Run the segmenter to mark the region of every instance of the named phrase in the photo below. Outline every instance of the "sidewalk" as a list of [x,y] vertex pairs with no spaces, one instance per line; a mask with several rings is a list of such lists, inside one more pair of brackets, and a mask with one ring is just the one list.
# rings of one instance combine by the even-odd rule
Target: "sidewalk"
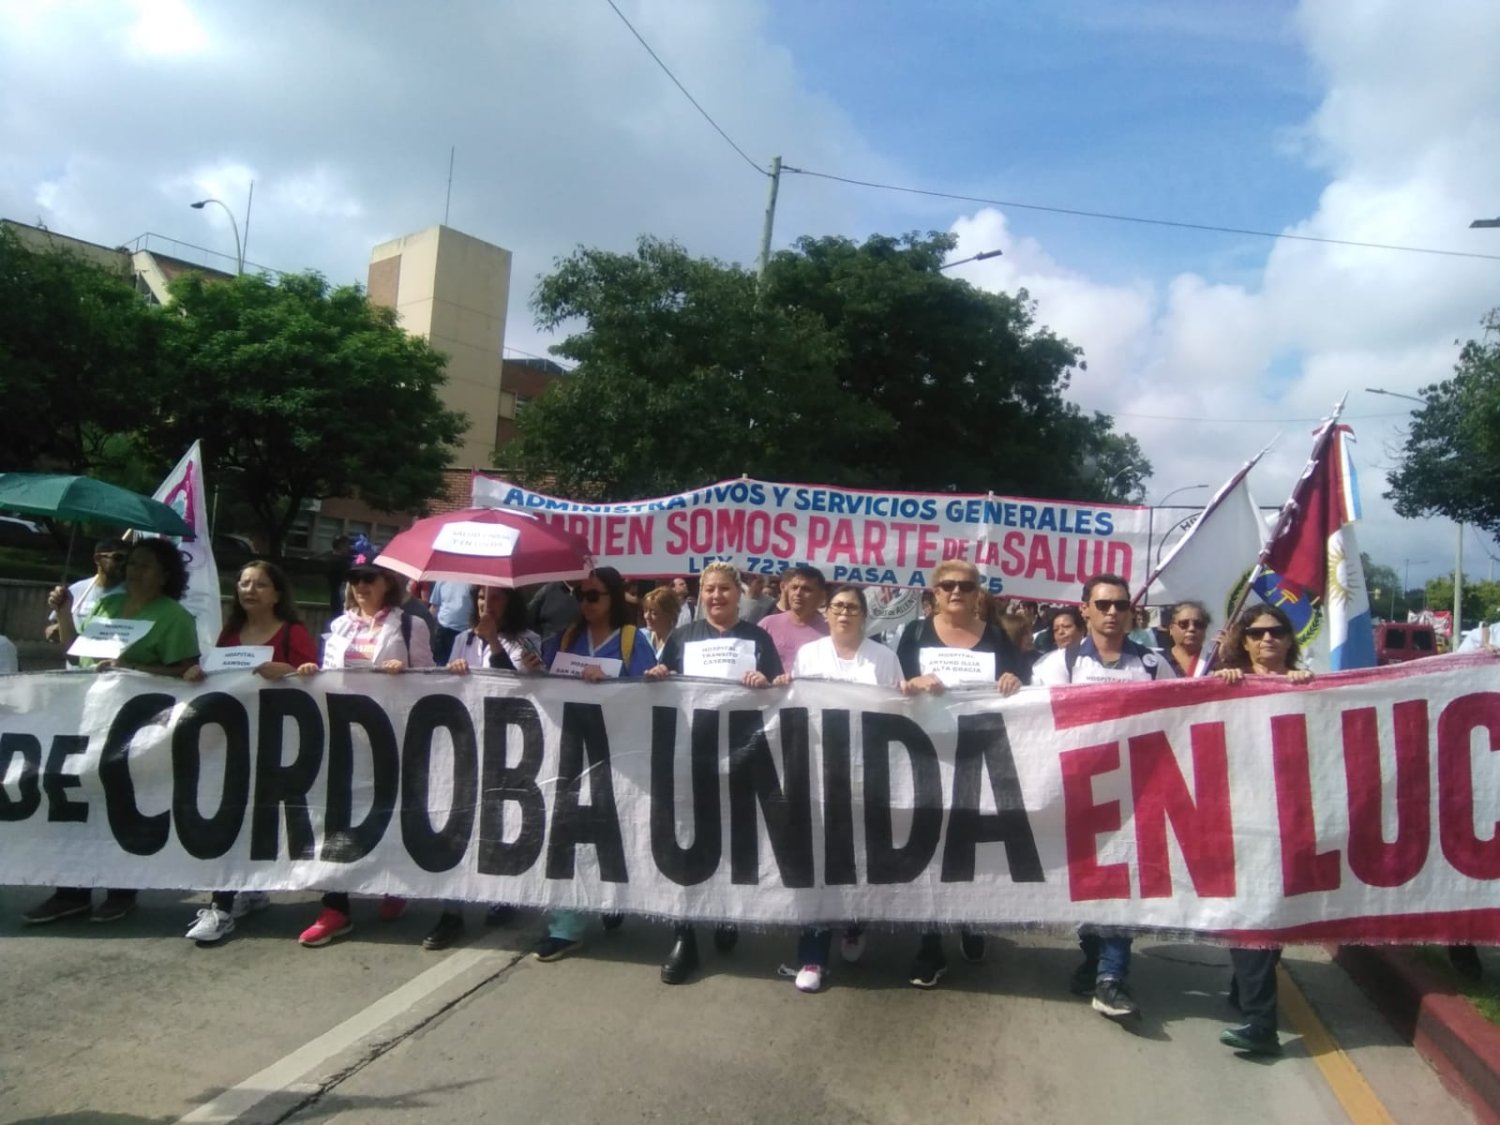
[[[1477,1121],[1500,1125],[1500,1028],[1480,1015],[1441,970],[1424,962],[1414,949],[1402,947],[1343,946],[1337,950],[1335,959],[1399,1031],[1430,1062],[1453,1092],[1471,1104]],[[1481,950],[1487,981],[1500,975],[1500,953],[1487,947]]]

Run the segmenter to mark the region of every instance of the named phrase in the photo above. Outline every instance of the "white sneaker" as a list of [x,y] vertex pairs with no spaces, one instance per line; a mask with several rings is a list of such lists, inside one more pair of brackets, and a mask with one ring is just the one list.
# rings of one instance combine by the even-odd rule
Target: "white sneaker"
[[816,965],[804,965],[797,974],[795,980],[795,986],[797,990],[807,993],[815,993],[821,990],[823,980],[824,970],[822,966]]
[[236,894],[231,913],[234,918],[241,918],[249,914],[266,909],[270,906],[270,898],[268,893],[257,891],[247,891]]
[[201,942],[217,942],[234,931],[235,923],[231,915],[213,906],[198,910],[196,923],[185,934],[188,939]]
[[846,963],[852,965],[859,962],[865,950],[865,937],[863,931],[853,933],[845,932],[840,941],[840,951],[842,959]]

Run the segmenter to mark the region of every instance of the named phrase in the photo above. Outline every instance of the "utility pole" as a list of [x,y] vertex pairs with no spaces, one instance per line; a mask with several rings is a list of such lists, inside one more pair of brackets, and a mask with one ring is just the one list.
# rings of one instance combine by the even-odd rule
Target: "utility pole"
[[1458,522],[1455,561],[1453,619],[1451,640],[1453,650],[1457,647],[1461,632],[1462,592],[1463,568],[1462,564],[1464,523]]
[[769,193],[761,237],[757,276],[757,287],[762,288],[768,265],[782,163],[782,159],[780,155],[773,157],[771,164]]

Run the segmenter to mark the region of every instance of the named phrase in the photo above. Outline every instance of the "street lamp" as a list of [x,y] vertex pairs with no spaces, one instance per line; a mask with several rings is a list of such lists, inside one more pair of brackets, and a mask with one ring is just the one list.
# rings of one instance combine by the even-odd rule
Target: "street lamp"
[[981,261],[1000,256],[1004,253],[1000,248],[981,252],[966,258],[942,264],[937,268],[941,271],[974,261]]
[[[241,239],[239,226],[231,209],[222,201],[216,198],[210,197],[191,203],[193,209],[201,210],[211,203],[221,207],[231,223],[236,245],[236,276],[242,275],[244,268],[244,244]],[[251,208],[253,201],[253,180],[250,185],[247,201],[245,231],[245,243],[248,239]]]
[[1500,218],[1494,218],[1492,219],[1475,219],[1470,224],[1470,229],[1495,228],[1500,228]]
[[[1457,525],[1454,571],[1454,593],[1452,631],[1452,636],[1455,642],[1461,629],[1463,547],[1464,523],[1460,520]],[[1429,400],[1417,396],[1375,388],[1365,388],[1366,392],[1405,399],[1427,406]],[[1470,225],[1500,226],[1500,219],[1495,220],[1476,220]]]
[[1171,490],[1152,506],[1159,507],[1165,506],[1167,500],[1178,493],[1181,492],[1206,489],[1210,487],[1208,484],[1195,484],[1184,486]]

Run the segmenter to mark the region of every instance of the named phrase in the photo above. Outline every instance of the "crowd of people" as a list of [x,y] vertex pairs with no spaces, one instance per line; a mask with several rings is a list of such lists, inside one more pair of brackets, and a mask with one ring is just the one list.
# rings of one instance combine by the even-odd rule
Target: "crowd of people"
[[[617,676],[657,680],[683,674],[732,676],[749,689],[767,690],[799,680],[833,680],[935,695],[954,687],[984,685],[1007,697],[1029,684],[1138,683],[1207,673],[1233,686],[1257,675],[1307,683],[1312,675],[1299,665],[1296,631],[1281,609],[1257,603],[1231,621],[1214,649],[1210,614],[1200,602],[1170,606],[1155,629],[1137,606],[1125,578],[1101,573],[1084,582],[1080,604],[1043,607],[989,598],[974,565],[954,559],[937,565],[922,596],[922,616],[897,630],[872,636],[866,593],[856,585],[830,584],[814,566],[796,566],[769,582],[716,561],[697,578],[630,584],[612,567],[598,567],[578,583],[552,583],[526,596],[510,588],[443,582],[410,590],[367,549],[356,552],[340,575],[341,609],[319,644],[301,622],[287,577],[273,562],[255,561],[242,568],[218,646],[257,646],[271,654],[253,671],[268,680],[314,677],[327,668],[369,668],[392,674],[431,667],[462,676],[476,669],[501,669],[525,675],[568,674],[594,684]],[[96,548],[97,576],[50,594],[60,641],[70,644],[93,615],[153,624],[115,658],[81,658],[83,667],[124,668],[195,681],[205,676],[193,620],[179,602],[187,582],[181,555],[166,541],[147,538],[130,546],[106,540]],[[1129,985],[1131,935],[1083,927],[1072,988],[1108,1019],[1127,1020],[1140,1014]],[[1220,1036],[1232,1048],[1257,1053],[1277,1053],[1275,950],[1235,950],[1231,996],[1245,1020]],[[835,928],[845,964],[860,960],[867,936],[856,918],[801,930],[789,974],[801,992],[819,992],[827,978]],[[84,915],[102,923],[123,917],[135,907],[135,890],[114,887],[95,905],[90,888],[61,888],[24,915],[30,925]],[[268,905],[265,893],[222,890],[197,912],[185,935],[201,943],[217,943],[234,931],[236,920]],[[582,948],[591,919],[578,911],[550,912],[533,954],[540,962],[558,961]],[[355,929],[350,895],[330,891],[298,940],[306,947],[323,947]],[[921,933],[907,978],[917,988],[934,988],[950,969],[942,935],[934,925]],[[671,985],[688,980],[701,965],[696,928],[678,924],[660,978]],[[428,949],[447,949],[464,935],[463,903],[447,902],[422,943]],[[966,929],[958,934],[958,953],[971,964],[985,958],[985,935]],[[736,656],[729,664],[705,665],[701,646],[727,640]],[[728,953],[738,941],[735,926],[719,925],[712,936],[716,949]],[[383,921],[401,916],[406,902],[387,896],[377,907]],[[505,922],[512,909],[502,902],[488,908],[487,923]],[[605,915],[605,930],[623,924],[620,915]]]

